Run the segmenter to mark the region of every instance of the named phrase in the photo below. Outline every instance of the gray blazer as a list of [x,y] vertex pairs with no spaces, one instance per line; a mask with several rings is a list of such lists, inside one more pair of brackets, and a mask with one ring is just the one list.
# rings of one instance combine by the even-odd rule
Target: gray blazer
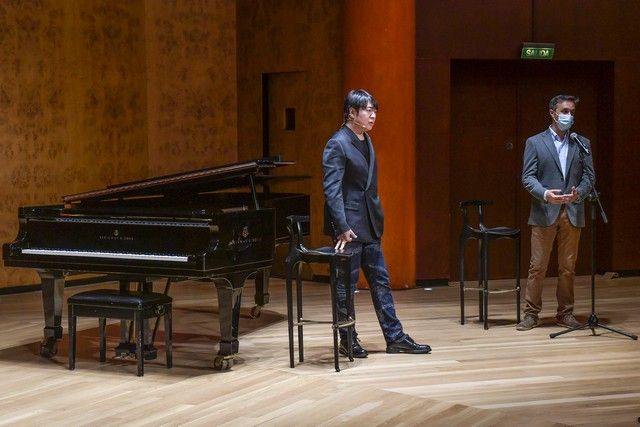
[[365,242],[380,241],[383,231],[384,217],[377,186],[377,170],[375,152],[369,136],[365,133],[366,141],[368,145],[370,158],[369,163],[354,144],[357,140],[357,136],[346,126],[342,126],[329,140],[325,147],[323,155],[323,183],[325,202],[324,232],[334,237],[350,229],[359,237],[355,240]]
[[[577,201],[564,205],[571,224],[577,227],[584,227],[585,223],[584,205],[583,201],[590,192],[595,182],[595,173],[591,156],[582,155],[579,149],[573,141],[569,142],[566,166],[567,170],[566,180],[562,175],[559,157],[553,141],[552,132],[548,129],[527,139],[524,152],[523,163],[522,182],[525,188],[532,196],[532,200],[528,224],[538,226],[549,226],[555,222],[559,214],[561,205],[548,203],[544,199],[544,192],[549,189],[561,189],[565,193],[569,193],[574,185],[579,195]],[[590,148],[590,141],[586,138],[579,136],[586,146]]]

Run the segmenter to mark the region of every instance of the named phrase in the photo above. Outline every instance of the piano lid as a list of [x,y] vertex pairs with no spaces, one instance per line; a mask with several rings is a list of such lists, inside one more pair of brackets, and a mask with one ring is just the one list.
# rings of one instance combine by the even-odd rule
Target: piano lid
[[146,196],[156,196],[175,193],[186,194],[193,194],[203,191],[215,191],[250,185],[249,177],[260,176],[270,169],[293,164],[295,162],[285,161],[275,158],[273,159],[262,159],[226,165],[187,172],[157,177],[108,186],[104,189],[63,196],[64,203],[92,202],[103,200]]

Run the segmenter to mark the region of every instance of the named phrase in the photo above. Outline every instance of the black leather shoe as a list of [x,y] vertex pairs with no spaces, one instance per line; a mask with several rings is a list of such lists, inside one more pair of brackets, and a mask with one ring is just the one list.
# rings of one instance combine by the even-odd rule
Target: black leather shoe
[[[365,358],[368,356],[368,352],[361,346],[359,340],[354,337],[352,347],[352,353],[354,358]],[[339,353],[348,357],[348,353],[347,340],[345,339],[340,339]]]
[[417,344],[410,336],[405,334],[402,338],[393,342],[388,344],[385,352],[393,354],[397,353],[420,354],[427,354],[431,352],[431,347],[428,345]]

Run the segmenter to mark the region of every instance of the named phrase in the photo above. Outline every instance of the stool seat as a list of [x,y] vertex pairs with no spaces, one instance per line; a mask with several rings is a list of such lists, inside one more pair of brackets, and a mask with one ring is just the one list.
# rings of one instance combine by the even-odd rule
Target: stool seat
[[474,229],[470,227],[474,233],[481,234],[487,234],[495,236],[508,237],[515,237],[520,233],[520,229],[506,227],[500,226],[502,227],[493,227],[491,228],[483,227],[479,229]]
[[110,318],[134,321],[137,327],[136,342],[137,376],[144,376],[144,359],[142,351],[144,340],[144,320],[163,316],[165,329],[166,364],[167,368],[172,368],[172,316],[171,312],[172,298],[167,295],[158,293],[108,289],[97,289],[78,293],[68,298],[69,334],[69,370],[75,370],[76,342],[76,329],[77,317],[99,317],[100,352],[100,361],[104,362],[106,358],[106,319]]
[[[488,295],[492,293],[499,293],[514,291],[516,295],[517,318],[516,323],[520,323],[520,229],[502,226],[494,227],[487,227],[484,223],[484,208],[494,202],[487,200],[467,200],[458,203],[463,215],[463,225],[459,240],[460,303],[461,311],[461,324],[465,323],[464,312],[465,290],[479,291],[479,319],[484,322],[484,330],[488,329]],[[494,290],[489,288],[489,241],[507,238],[515,241],[515,288],[507,290],[502,289]],[[478,287],[465,287],[465,244],[468,239],[477,239],[479,244],[478,271]],[[471,207],[477,209],[478,215],[477,226],[471,225],[468,211]]]
[[67,301],[68,304],[85,305],[112,307],[116,306],[120,307],[136,309],[142,309],[157,305],[172,304],[172,298],[167,295],[158,293],[146,293],[135,291],[122,291],[114,289],[101,289],[82,292],[69,297]]
[[322,247],[314,249],[307,249],[304,245],[300,245],[297,249],[299,252],[300,256],[305,258],[307,260],[304,262],[325,262],[330,260],[332,256],[341,255],[345,255],[342,253],[337,251],[332,247]]
[[[290,364],[291,369],[295,367],[294,360],[293,332],[294,326],[297,326],[298,338],[299,361],[304,362],[303,333],[303,326],[309,324],[330,323],[333,329],[334,355],[334,366],[336,371],[340,372],[339,359],[338,330],[346,327],[348,343],[352,343],[352,335],[355,324],[351,310],[351,291],[350,274],[352,254],[337,251],[332,247],[324,247],[313,249],[306,248],[303,243],[302,224],[309,221],[309,216],[287,216],[290,237],[289,251],[286,261],[286,279]],[[330,285],[332,317],[331,321],[303,319],[302,281],[300,272],[300,268],[303,263],[313,263],[328,264],[330,272]],[[338,303],[337,288],[340,279],[345,280],[347,311],[344,319],[339,319],[337,307]],[[296,304],[297,312],[296,321],[294,321],[293,308],[293,289],[292,278],[294,269],[296,273]],[[349,345],[348,360],[353,361],[352,349]]]

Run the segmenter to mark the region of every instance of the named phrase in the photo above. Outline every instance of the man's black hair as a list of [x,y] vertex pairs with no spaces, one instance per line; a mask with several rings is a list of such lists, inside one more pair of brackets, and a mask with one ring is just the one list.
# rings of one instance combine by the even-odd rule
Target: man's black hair
[[579,102],[579,98],[577,96],[569,95],[556,95],[550,100],[549,105],[549,109],[555,111],[557,104],[566,101],[570,101],[576,104]]
[[375,109],[378,110],[378,103],[376,99],[369,93],[363,89],[350,90],[345,97],[344,103],[343,118],[345,123],[348,121],[349,111],[350,108],[354,108],[358,111],[362,109],[366,109],[369,104]]

